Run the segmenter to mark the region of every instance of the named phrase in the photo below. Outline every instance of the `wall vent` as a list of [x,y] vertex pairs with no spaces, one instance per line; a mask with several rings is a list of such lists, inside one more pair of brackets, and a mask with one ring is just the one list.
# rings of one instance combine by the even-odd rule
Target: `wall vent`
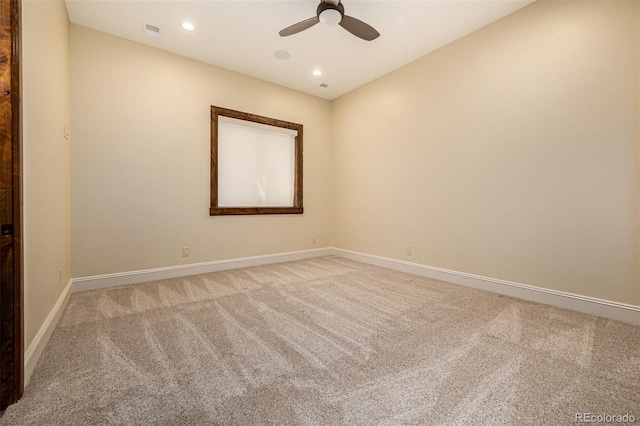
[[145,34],[148,36],[156,38],[159,37],[160,32],[160,28],[156,26],[147,23],[146,25],[145,23]]

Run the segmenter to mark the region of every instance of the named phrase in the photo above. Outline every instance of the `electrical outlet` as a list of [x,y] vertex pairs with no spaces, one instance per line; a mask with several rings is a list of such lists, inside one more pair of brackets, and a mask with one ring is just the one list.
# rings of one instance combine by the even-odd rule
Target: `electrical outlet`
[[189,257],[189,247],[183,247],[182,250],[182,257]]
[[412,247],[410,246],[406,246],[405,249],[405,253],[410,256],[412,253]]
[[316,240],[316,236],[313,236],[312,239],[312,244],[313,244],[315,245],[317,241]]

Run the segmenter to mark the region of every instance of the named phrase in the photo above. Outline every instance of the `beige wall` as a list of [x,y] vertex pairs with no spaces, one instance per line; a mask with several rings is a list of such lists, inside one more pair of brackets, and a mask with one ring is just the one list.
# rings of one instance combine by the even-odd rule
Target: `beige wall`
[[[538,2],[331,103],[271,84],[77,26],[71,29],[73,149],[73,276],[79,277],[314,248],[332,246],[475,274],[632,304],[640,305],[639,236],[639,91],[640,13],[638,2]],[[213,104],[305,124],[305,215],[298,216],[244,217],[208,217],[209,106]],[[180,257],[183,245],[191,248],[190,258]],[[413,256],[404,255],[405,246],[413,246]],[[313,235],[319,237],[317,246],[310,245]]]
[[[342,248],[631,304],[640,305],[638,230],[639,56],[639,2],[538,2],[517,12],[333,102],[334,245]],[[404,255],[405,246],[413,246],[413,256]]]
[[[22,2],[23,159],[24,207],[24,318],[25,348],[29,347],[70,279],[71,265],[70,167],[71,144],[64,136],[65,127],[70,128],[69,24],[63,0],[31,1]],[[58,275],[62,268],[62,280]]]
[[[330,158],[330,103],[324,100],[82,27],[71,25],[72,77],[72,120],[74,139],[72,158],[73,276],[80,277],[316,248],[329,245],[330,200],[329,162]],[[288,216],[209,217],[210,133],[210,105],[215,105],[304,124],[304,214]],[[182,246],[190,247],[191,257],[181,258]],[[317,236],[317,245],[311,245],[312,236]]]

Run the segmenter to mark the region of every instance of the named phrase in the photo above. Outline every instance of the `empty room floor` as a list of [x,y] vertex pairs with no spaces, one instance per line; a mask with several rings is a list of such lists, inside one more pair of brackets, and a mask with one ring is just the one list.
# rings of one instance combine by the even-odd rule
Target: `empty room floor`
[[301,261],[240,269],[73,294],[37,366],[21,401],[6,410],[0,425],[53,425],[348,424],[506,425],[573,424],[577,413],[633,415],[640,420],[640,327],[329,256]]

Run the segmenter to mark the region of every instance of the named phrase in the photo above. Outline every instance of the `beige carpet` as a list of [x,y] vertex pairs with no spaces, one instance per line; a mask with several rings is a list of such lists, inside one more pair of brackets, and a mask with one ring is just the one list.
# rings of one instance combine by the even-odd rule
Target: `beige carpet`
[[74,294],[34,373],[22,400],[8,409],[0,420],[1,425],[106,425],[317,424],[548,425],[573,424],[577,413],[633,415],[640,424],[640,328],[617,322],[371,266],[334,257],[316,259],[216,273]]

